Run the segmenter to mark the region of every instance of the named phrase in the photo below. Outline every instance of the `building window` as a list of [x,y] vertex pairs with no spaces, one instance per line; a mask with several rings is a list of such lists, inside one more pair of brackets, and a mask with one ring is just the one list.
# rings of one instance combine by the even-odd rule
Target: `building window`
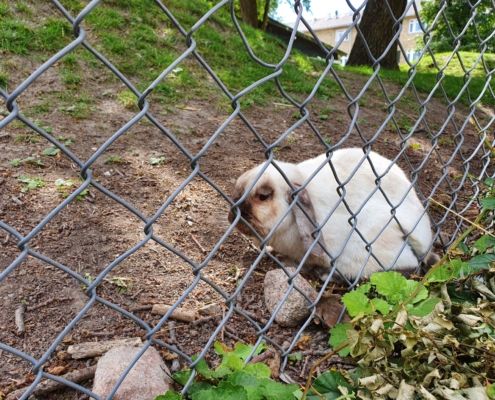
[[346,30],[337,30],[336,33],[336,42],[338,42],[340,41],[342,37],[344,37],[343,41],[349,41],[350,39],[350,32],[346,32]]
[[408,32],[411,34],[422,32],[422,30],[418,20],[417,19],[413,19],[409,21],[409,28]]
[[408,61],[412,63],[413,62],[417,61],[420,58],[421,52],[417,50],[409,50],[407,53],[407,57]]
[[340,62],[342,66],[345,66],[346,65],[348,60],[348,56],[341,56],[340,58]]

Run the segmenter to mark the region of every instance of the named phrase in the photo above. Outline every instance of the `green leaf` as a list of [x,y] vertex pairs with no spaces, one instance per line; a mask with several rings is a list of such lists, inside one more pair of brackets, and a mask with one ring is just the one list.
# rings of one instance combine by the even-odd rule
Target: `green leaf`
[[346,388],[349,394],[353,392],[353,388],[352,387],[339,372],[333,371],[327,371],[319,376],[314,382],[310,392],[311,393],[307,398],[312,400],[321,399],[327,399],[329,400],[336,399],[342,396],[343,392],[339,388]]
[[59,154],[60,153],[60,149],[56,147],[50,147],[43,150],[42,154],[46,156],[55,156]]
[[428,292],[426,288],[417,281],[409,280],[399,273],[394,271],[390,271],[386,272],[381,272],[372,274],[369,281],[375,286],[378,293],[386,298],[389,303],[393,304],[397,304],[410,298],[415,291],[418,291],[415,297],[412,301],[414,303],[418,302],[424,299],[428,296]]
[[486,252],[487,249],[495,247],[495,238],[492,236],[488,235],[484,235],[474,242],[474,247],[481,252]]
[[468,265],[472,268],[471,272],[475,272],[484,269],[489,269],[491,265],[491,264],[495,262],[495,254],[488,253],[488,254],[477,255],[468,261]]
[[260,363],[257,363],[253,364],[248,364],[244,367],[243,371],[248,374],[258,378],[269,378],[271,374],[271,370],[270,369],[266,364]]
[[435,307],[440,301],[440,299],[432,296],[414,306],[410,304],[408,306],[408,312],[409,314],[414,316],[423,317],[428,315],[433,311]]
[[486,198],[481,200],[481,204],[483,209],[486,210],[495,210],[495,197],[488,197]]
[[461,277],[468,275],[472,270],[467,262],[458,259],[454,259],[447,263],[442,265],[439,267],[431,270],[427,275],[427,281],[431,283],[436,282],[445,282]]
[[289,360],[294,362],[301,361],[303,357],[301,352],[296,352],[288,355],[288,358]]
[[342,297],[342,301],[347,308],[347,311],[352,318],[361,313],[368,315],[373,313],[373,308],[371,305],[370,301],[366,295],[360,292],[356,291],[352,291],[347,293]]
[[21,159],[17,158],[18,159],[14,159],[10,161],[10,165],[14,167],[19,167],[21,165],[22,161]]
[[245,389],[239,386],[235,386],[229,383],[225,382],[221,382],[218,387],[205,390],[201,390],[196,392],[191,395],[191,400],[248,400],[247,393]]
[[374,309],[379,312],[383,315],[387,315],[390,311],[392,307],[389,303],[382,299],[378,298],[375,298],[371,300],[371,304],[373,308]]
[[155,400],[182,400],[183,398],[181,394],[171,390],[168,390],[164,395],[160,395],[155,398]]
[[186,369],[186,370],[179,371],[174,373],[172,376],[173,380],[177,382],[181,385],[184,386],[188,381],[192,372],[191,371],[190,369]]
[[403,292],[407,284],[407,279],[399,273],[394,271],[390,271],[386,272],[381,272],[372,274],[370,278],[370,282],[375,286],[378,293],[383,296],[393,304],[396,304],[404,299]]
[[[348,340],[347,331],[353,328],[352,324],[348,323],[339,323],[333,327],[330,331],[329,345],[334,349],[335,349]],[[345,347],[337,353],[342,357],[349,355],[350,351],[350,347]]]
[[495,398],[495,384],[488,384],[486,388],[486,393],[489,399],[494,400]]
[[364,294],[368,294],[372,287],[371,283],[367,282],[367,283],[362,284],[355,289],[355,291]]

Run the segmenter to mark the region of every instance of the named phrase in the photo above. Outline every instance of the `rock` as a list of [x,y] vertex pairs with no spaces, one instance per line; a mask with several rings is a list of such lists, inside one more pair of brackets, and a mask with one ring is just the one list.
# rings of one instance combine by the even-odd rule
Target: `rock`
[[[308,307],[310,303],[305,298],[305,297],[294,288],[291,292],[276,316],[275,321],[282,326],[287,327],[297,326],[302,321],[309,316],[310,312]],[[270,313],[273,313],[278,304],[285,294],[288,288],[288,278],[285,272],[281,269],[276,269],[268,272],[265,277],[264,284],[264,292],[265,304]],[[295,278],[295,285],[313,301],[317,298],[317,291],[300,275]],[[296,268],[286,268],[289,273],[294,273]]]
[[[169,375],[170,373],[165,365],[158,352],[155,348],[150,347],[146,351],[140,358],[126,377],[112,399],[115,400],[153,400],[157,396],[164,393],[169,389],[171,382]],[[112,348],[99,359],[94,379],[93,392],[102,398],[107,398],[121,375],[141,349],[140,347],[124,346]]]

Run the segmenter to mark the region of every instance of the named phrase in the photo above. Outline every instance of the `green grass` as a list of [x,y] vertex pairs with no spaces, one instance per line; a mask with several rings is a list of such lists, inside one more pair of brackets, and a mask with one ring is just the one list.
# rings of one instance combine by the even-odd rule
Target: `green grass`
[[[153,0],[108,0],[99,4],[81,24],[88,32],[90,42],[124,73],[141,90],[145,90],[157,76],[187,49],[188,45]],[[74,39],[71,28],[63,18],[40,16],[35,7],[24,2],[11,2],[0,0],[0,86],[6,86],[10,72],[6,65],[2,73],[2,60],[14,55],[45,59]],[[271,68],[263,67],[251,59],[231,21],[227,6],[214,14],[194,35],[197,49],[230,91],[235,94],[272,72]],[[156,87],[150,98],[167,106],[193,99],[207,99],[224,107],[222,95],[197,61],[191,56],[183,62]],[[64,57],[57,65],[62,82],[71,90],[66,102],[62,101],[61,109],[77,118],[85,118],[92,109],[92,101],[77,92],[83,87],[83,72],[88,68],[93,70],[104,68],[87,50],[79,49]],[[291,96],[302,99],[310,93],[326,64],[321,58],[308,57],[294,50],[278,79]],[[286,44],[276,37],[247,26],[243,26],[244,33],[255,54],[264,61],[277,64],[285,54]],[[215,3],[210,0],[171,0],[166,4],[187,31]],[[417,68],[413,83],[420,92],[429,93],[437,81],[437,72],[427,56]],[[446,70],[443,85],[449,99],[455,98],[463,84],[463,74],[458,61],[454,60]],[[241,99],[242,105],[265,104],[279,94],[274,81],[268,81]],[[329,78],[323,82],[317,93],[318,99],[329,100],[341,92],[334,80]],[[407,69],[403,65],[399,71],[381,70],[380,76],[387,80],[403,85],[408,79]],[[469,87],[472,99],[478,96],[484,84],[483,70],[477,67]],[[86,2],[76,0],[62,0],[63,5],[74,14],[80,12]],[[129,94],[120,92],[117,97],[119,102],[126,107],[132,108],[135,101]],[[373,71],[367,67],[344,67],[349,74],[370,75]],[[473,65],[475,53],[460,52],[467,65]],[[481,102],[494,106],[495,100],[486,94]],[[492,69],[495,64],[495,54],[486,57]],[[324,121],[331,113],[322,111],[319,117]],[[444,62],[445,54],[438,54],[438,63]],[[468,105],[469,101],[466,93],[460,101]],[[436,96],[442,97],[442,90],[437,90]],[[116,77],[110,77],[111,82],[116,82]]]
[[[464,72],[457,57],[454,57],[443,71],[445,75],[442,81],[443,88],[450,101],[457,97],[464,84]],[[435,67],[430,56],[424,58],[418,66],[416,72],[413,82],[417,90],[423,93],[430,93],[437,82],[439,69]],[[475,68],[471,74],[472,78],[468,86],[470,98],[468,94],[466,89],[459,101],[464,104],[468,104],[479,96],[485,85],[486,77],[484,70],[480,64]],[[382,69],[379,76],[387,80],[395,82],[401,85],[405,84],[409,78],[407,65],[401,65],[400,70],[388,70]],[[470,68],[475,65],[476,53],[466,52],[459,52],[461,58],[466,67]],[[346,66],[345,71],[369,76],[374,71],[369,67],[354,67]],[[435,56],[438,65],[441,69],[445,65],[450,53],[440,53]],[[494,106],[495,100],[489,93],[485,93],[481,100],[482,104]],[[495,68],[495,54],[488,54],[484,57],[486,58],[489,69]],[[443,98],[443,93],[440,88],[435,91],[435,96]],[[490,85],[495,92],[495,82],[491,81]]]

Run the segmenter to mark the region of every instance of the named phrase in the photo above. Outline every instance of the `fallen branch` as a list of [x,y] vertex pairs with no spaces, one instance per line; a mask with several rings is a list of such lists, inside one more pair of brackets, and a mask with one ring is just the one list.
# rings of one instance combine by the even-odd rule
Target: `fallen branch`
[[67,352],[71,355],[73,359],[79,359],[95,357],[99,356],[105,353],[112,348],[122,346],[139,346],[143,343],[139,337],[135,337],[133,338],[127,338],[107,341],[93,342],[87,342],[81,343],[74,345],[69,346]]
[[[184,308],[175,308],[169,318],[180,321],[187,322],[192,322],[198,319],[198,314],[196,311],[183,309]],[[151,311],[152,314],[165,315],[173,307],[165,304],[153,304]]]
[[[76,384],[93,378],[95,374],[96,369],[96,365],[79,370],[73,371],[61,376],[63,378]],[[45,380],[39,384],[32,394],[34,396],[45,396],[50,393],[59,390],[64,389],[68,389],[68,387],[62,383],[56,381],[50,380]],[[5,400],[18,400],[23,395],[27,388],[23,388],[14,391],[8,394]]]

